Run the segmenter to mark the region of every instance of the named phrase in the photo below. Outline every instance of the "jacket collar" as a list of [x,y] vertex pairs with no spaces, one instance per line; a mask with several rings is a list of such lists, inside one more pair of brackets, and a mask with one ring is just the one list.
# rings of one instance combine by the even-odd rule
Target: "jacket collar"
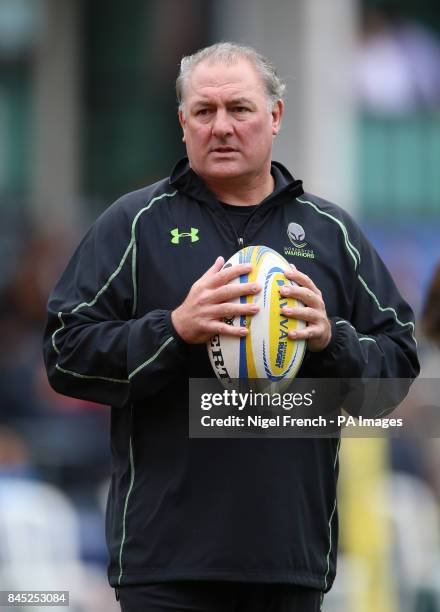
[[[177,162],[173,169],[169,179],[171,186],[188,195],[200,201],[217,204],[217,199],[214,194],[210,191],[203,181],[190,167],[188,158],[184,157]],[[274,190],[264,201],[264,203],[270,201],[274,203],[285,201],[285,198],[277,198],[281,194],[285,194],[290,198],[296,198],[304,193],[301,180],[295,180],[288,170],[279,162],[272,161],[271,168],[271,172],[275,181],[275,186]]]

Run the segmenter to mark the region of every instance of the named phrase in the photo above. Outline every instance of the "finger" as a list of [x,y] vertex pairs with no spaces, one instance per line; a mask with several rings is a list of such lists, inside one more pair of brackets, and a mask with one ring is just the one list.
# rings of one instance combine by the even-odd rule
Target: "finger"
[[258,304],[254,303],[241,304],[233,303],[228,303],[217,304],[210,311],[208,315],[215,319],[232,319],[239,316],[255,315],[260,309]]
[[320,316],[320,312],[315,309],[307,307],[283,307],[281,310],[287,317],[301,320],[310,323],[318,321]]
[[316,293],[320,295],[321,293],[314,283],[310,277],[303,273],[299,271],[292,263],[291,267],[285,271],[285,276],[290,280],[294,281],[300,285],[308,288]]
[[241,276],[245,276],[249,274],[252,270],[253,266],[248,263],[244,264],[238,264],[227,267],[222,269],[215,274],[211,280],[210,287],[219,287],[227,284],[231,281]]
[[292,330],[288,332],[288,337],[295,340],[310,340],[318,337],[322,333],[320,328],[316,325],[309,325],[303,329],[298,329]]
[[236,283],[232,284],[227,284],[216,289],[212,292],[211,303],[217,304],[231,301],[241,296],[254,295],[261,291],[261,286],[256,283]]
[[304,287],[297,285],[288,285],[284,285],[284,286],[280,288],[280,294],[285,297],[289,297],[293,298],[298,299],[304,304],[311,307],[318,308],[322,310],[323,306],[322,300],[320,294],[315,293],[312,289]]
[[219,335],[225,335],[239,337],[243,337],[247,335],[250,331],[245,327],[241,327],[230,325],[220,321],[212,322],[212,336]]

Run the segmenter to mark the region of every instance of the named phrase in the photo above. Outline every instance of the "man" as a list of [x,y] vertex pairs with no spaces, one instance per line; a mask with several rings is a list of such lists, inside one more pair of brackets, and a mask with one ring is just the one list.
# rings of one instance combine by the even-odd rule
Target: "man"
[[[299,285],[285,290],[305,305],[284,314],[305,320],[308,326],[295,337],[308,339],[308,351],[301,370],[301,376],[356,377],[415,377],[418,371],[412,310],[401,298],[382,262],[351,219],[339,208],[305,192],[282,165],[271,161],[272,141],[281,125],[283,86],[271,64],[252,49],[222,42],[183,59],[177,83],[180,122],[189,157],[177,163],[170,178],[122,197],[101,216],[84,239],[50,298],[45,350],[49,378],[57,391],[111,405],[113,468],[107,518],[107,537],[110,553],[109,579],[112,586],[117,587],[124,612],[135,610],[253,611],[319,610],[323,593],[331,587],[336,569],[338,440],[332,439],[188,439],[188,377],[212,377],[205,342],[217,333],[245,335],[248,329],[227,326],[223,319],[256,312],[253,305],[230,304],[232,298],[257,292],[262,288],[249,284],[228,285],[228,281],[250,270],[245,264],[222,270],[223,262],[244,245],[264,244],[283,254],[296,266],[285,275]],[[300,249],[289,242],[288,225],[306,234]]]
[[440,316],[439,312],[440,296],[440,263],[437,263],[434,272],[430,281],[428,287],[423,307],[421,324],[424,334],[428,340],[440,347]]

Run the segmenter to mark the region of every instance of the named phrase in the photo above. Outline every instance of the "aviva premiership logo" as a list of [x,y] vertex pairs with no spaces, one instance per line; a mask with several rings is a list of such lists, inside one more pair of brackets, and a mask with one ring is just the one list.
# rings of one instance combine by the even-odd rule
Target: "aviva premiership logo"
[[302,257],[313,259],[315,256],[313,249],[305,249],[308,243],[305,239],[305,231],[303,227],[297,223],[291,222],[288,226],[287,230],[287,234],[291,243],[294,246],[284,247],[284,254],[286,255]]
[[175,228],[169,231],[172,237],[170,242],[173,244],[180,244],[180,238],[190,238],[191,243],[199,241],[198,232],[200,231],[196,228],[191,228],[191,232],[179,232],[179,228]]

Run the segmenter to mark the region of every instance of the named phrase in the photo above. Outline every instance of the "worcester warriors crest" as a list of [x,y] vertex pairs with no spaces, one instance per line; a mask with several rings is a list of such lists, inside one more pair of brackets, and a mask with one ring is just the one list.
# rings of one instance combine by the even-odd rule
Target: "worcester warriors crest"
[[287,233],[290,241],[295,247],[300,249],[305,247],[307,243],[305,240],[305,232],[302,226],[296,223],[292,222],[288,224]]

